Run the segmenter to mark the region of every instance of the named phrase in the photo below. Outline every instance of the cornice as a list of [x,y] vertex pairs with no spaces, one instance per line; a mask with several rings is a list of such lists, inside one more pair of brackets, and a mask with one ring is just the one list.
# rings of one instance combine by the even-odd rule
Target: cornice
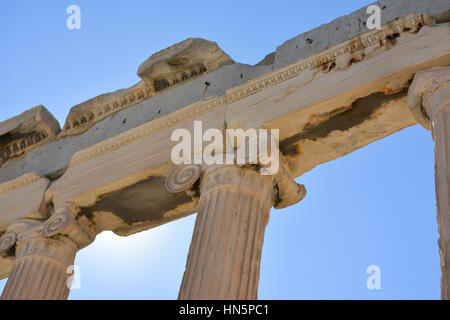
[[[74,118],[69,118],[67,119],[63,130],[58,137],[59,138],[85,131],[95,123],[115,113],[132,105],[134,105],[154,95],[153,91],[146,85],[143,80],[136,85],[113,97],[104,96],[105,101],[100,103],[92,110],[83,113]],[[96,98],[101,98],[101,96]]]
[[274,86],[293,78],[306,71],[312,70],[334,61],[340,56],[367,48],[382,41],[395,34],[419,28],[423,25],[433,23],[430,17],[420,14],[408,15],[393,22],[385,25],[379,30],[370,31],[364,34],[337,45],[285,67],[280,71],[275,71],[268,75],[260,77],[259,80],[252,80],[248,83],[238,87],[227,90],[227,103],[230,104],[255,94],[266,88]]
[[226,96],[220,96],[222,97],[213,98],[200,103],[196,106],[189,106],[170,115],[156,119],[148,123],[117,136],[81,151],[75,154],[71,161],[70,166],[73,167],[96,158],[113,151],[120,149],[120,148],[156,134],[164,130],[172,128],[180,123],[189,119],[194,119],[197,117],[212,111],[218,108],[226,105]]
[[[396,34],[418,30],[423,25],[433,23],[430,17],[420,14],[413,14],[401,18],[385,25],[379,30],[373,30],[328,49],[273,72],[256,80],[251,81],[241,86],[228,90],[226,95],[204,101],[184,108],[162,118],[156,119],[148,123],[81,151],[75,154],[71,162],[72,167],[114,151],[164,130],[172,128],[181,122],[190,119],[194,119],[219,107],[233,103],[255,94],[267,88],[278,85],[299,75],[303,72],[314,69],[333,61],[339,56],[367,48]],[[125,99],[121,97],[108,104],[123,109],[131,99]],[[172,50],[177,49],[170,47],[164,50]]]

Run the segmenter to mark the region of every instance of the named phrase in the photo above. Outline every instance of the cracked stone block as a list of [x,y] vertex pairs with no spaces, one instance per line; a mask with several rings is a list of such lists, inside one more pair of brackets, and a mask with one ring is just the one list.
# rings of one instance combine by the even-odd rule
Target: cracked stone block
[[197,38],[190,38],[168,48],[156,53],[151,56],[139,66],[137,74],[156,92],[163,90],[169,87],[191,79],[201,74],[213,71],[225,65],[235,63],[225,52],[221,50],[217,43]]
[[11,159],[20,156],[39,145],[55,139],[57,135],[60,131],[60,127],[58,122],[44,106],[40,105],[26,111],[20,115],[0,123],[0,166]]

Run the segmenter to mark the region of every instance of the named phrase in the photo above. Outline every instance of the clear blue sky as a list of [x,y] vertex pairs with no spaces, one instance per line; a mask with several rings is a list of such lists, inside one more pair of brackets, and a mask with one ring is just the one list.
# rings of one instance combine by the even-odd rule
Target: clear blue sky
[[[370,145],[345,157],[320,166],[296,180],[306,185],[308,192],[304,202],[283,210],[272,210],[263,248],[259,293],[260,299],[438,299],[440,295],[440,272],[434,186],[434,145],[429,133],[417,125]],[[189,37],[199,37],[215,41],[236,61],[251,64],[257,63],[283,42],[297,35],[369,4],[368,0],[336,1],[332,0],[312,1],[140,1],[32,1],[8,0],[0,3],[0,97],[0,122],[42,103],[63,123],[71,106],[100,94],[127,87],[137,82],[136,70],[140,63],[153,53]],[[93,244],[79,252],[75,262],[81,269],[81,290],[72,290],[69,299],[176,299],[183,273],[195,219],[194,215],[175,222],[125,238],[107,232],[99,235]],[[71,3],[81,7],[81,30],[67,30],[66,25],[66,9]],[[366,267],[374,264],[381,268],[381,290],[368,290],[366,286]]]

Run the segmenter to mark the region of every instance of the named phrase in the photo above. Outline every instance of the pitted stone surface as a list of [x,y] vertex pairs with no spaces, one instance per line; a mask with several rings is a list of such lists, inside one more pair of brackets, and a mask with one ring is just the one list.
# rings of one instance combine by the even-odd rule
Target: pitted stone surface
[[150,87],[155,92],[163,90],[177,84],[181,83],[201,74],[213,71],[225,65],[235,63],[225,52],[223,52],[215,42],[197,38],[190,38],[154,54],[140,65],[137,73]]
[[[331,22],[301,34],[285,42],[277,48],[275,55],[274,69],[278,69],[295,61],[330,47],[346,40],[362,34],[370,30],[366,27],[366,22],[370,15],[366,13],[368,5],[346,16],[339,17]],[[402,16],[414,13],[419,13],[429,15],[438,22],[450,21],[450,1],[446,0],[383,0],[372,3],[380,7],[381,11],[381,23],[382,25],[392,21]]]
[[[142,98],[140,91],[149,90],[143,81],[132,87],[94,98],[82,104],[89,109],[89,104],[96,104],[100,101],[105,110],[109,109],[113,113],[107,115],[102,111],[95,114],[80,112],[79,117],[67,118],[65,129],[58,140],[51,141],[25,153],[21,158],[11,159],[0,168],[0,183],[13,179],[32,171],[40,172],[53,180],[62,175],[74,153],[101,141],[173,112],[186,106],[209,97],[222,95],[229,89],[243,84],[252,79],[257,78],[273,70],[278,69],[290,63],[309,56],[359,34],[369,31],[364,24],[368,17],[365,7],[349,15],[339,18],[327,24],[302,34],[286,42],[277,48],[276,52],[268,55],[267,59],[255,66],[237,64],[226,65],[209,73],[203,73],[194,77],[190,81],[180,83],[149,98]],[[446,0],[397,0],[395,1],[381,1],[374,3],[382,7],[382,23],[394,20],[403,15],[414,12],[429,14],[438,22],[450,21],[450,3]],[[71,130],[75,122],[83,124],[81,131]],[[98,117],[100,112],[101,119],[88,124],[90,118]],[[146,68],[142,67],[141,72],[144,77]],[[109,99],[120,102],[108,103]]]
[[[87,130],[78,135],[66,136],[42,145],[26,153],[19,159],[11,159],[0,168],[0,183],[14,179],[28,172],[39,172],[53,179],[59,177],[68,165],[74,153],[106,139],[112,137],[155,119],[164,116],[195,102],[211,97],[224,95],[227,89],[244,83],[251,79],[259,76],[270,71],[271,67],[266,65],[254,66],[236,63],[228,65],[163,92],[151,98],[147,99],[109,116],[95,124]],[[207,81],[210,85],[206,86]]]
[[40,105],[24,112],[20,115],[0,123],[0,167],[8,161],[21,155],[37,146],[47,142],[53,140],[60,131],[60,127],[58,122],[44,106]]

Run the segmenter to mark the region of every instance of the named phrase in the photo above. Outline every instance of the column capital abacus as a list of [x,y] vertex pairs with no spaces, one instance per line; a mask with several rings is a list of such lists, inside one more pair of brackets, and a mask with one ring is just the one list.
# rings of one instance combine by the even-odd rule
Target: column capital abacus
[[96,232],[93,224],[85,215],[81,214],[80,209],[72,203],[63,203],[56,206],[54,214],[47,220],[43,224],[41,233],[44,238],[66,239],[74,244],[77,250],[80,250],[92,242],[96,236]]
[[262,177],[262,181],[266,180],[273,192],[273,201],[272,205],[277,209],[285,208],[301,201],[306,196],[306,190],[305,185],[297,184],[289,173],[287,163],[280,155],[280,163],[278,171],[273,175],[261,175],[260,170],[260,165],[246,164],[213,164],[209,165],[205,164],[200,165],[194,164],[177,165],[170,173],[166,179],[165,184],[167,190],[172,193],[187,192],[189,196],[198,195],[204,188],[199,187],[198,181],[205,181],[204,177],[218,170],[224,170],[227,168],[237,168],[251,170]]
[[416,73],[408,92],[407,103],[409,109],[415,118],[422,126],[428,130],[432,130],[432,123],[441,113],[446,108],[450,106],[450,67],[435,67],[430,69],[420,71]]
[[15,254],[14,249],[19,237],[28,232],[34,229],[39,227],[42,223],[42,222],[38,220],[28,219],[21,219],[15,221],[8,227],[6,231],[0,238],[0,256],[14,256]]
[[64,243],[70,247],[75,251],[77,251],[91,243],[95,239],[96,233],[93,225],[86,216],[80,214],[79,208],[70,203],[64,203],[57,206],[52,216],[44,221],[40,220],[26,219],[18,220],[11,224],[6,231],[0,238],[0,255],[14,255],[18,256],[24,254],[23,249],[19,249],[14,254],[14,248],[19,247],[26,243],[34,241],[42,241],[45,239],[52,240],[56,240]]
[[10,225],[5,234],[0,239],[0,253],[4,255],[15,256],[14,264],[0,299],[40,299],[56,299],[60,300],[67,299],[70,288],[68,282],[69,278],[68,267],[74,264],[76,252],[90,243],[95,239],[96,232],[94,227],[87,217],[83,215],[78,207],[70,203],[62,203],[55,206],[54,213],[46,221],[29,219],[16,221]]

